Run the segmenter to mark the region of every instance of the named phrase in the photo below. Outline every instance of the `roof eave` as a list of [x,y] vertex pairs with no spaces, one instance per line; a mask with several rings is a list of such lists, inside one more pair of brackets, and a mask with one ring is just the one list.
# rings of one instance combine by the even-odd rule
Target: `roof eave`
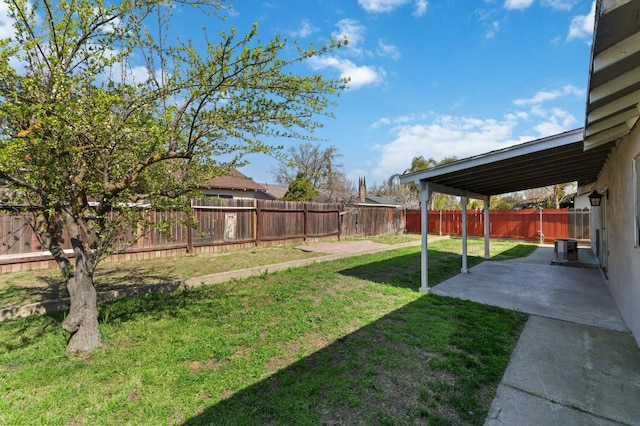
[[584,131],[584,149],[588,150],[617,141],[626,136],[636,125],[640,116],[640,23],[636,19],[640,11],[640,0],[597,0],[596,5],[593,39],[592,43]]

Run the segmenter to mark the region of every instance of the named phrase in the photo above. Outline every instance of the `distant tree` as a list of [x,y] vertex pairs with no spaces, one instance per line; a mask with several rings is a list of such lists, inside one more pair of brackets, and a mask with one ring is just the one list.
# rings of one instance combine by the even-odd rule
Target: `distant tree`
[[304,202],[313,201],[315,197],[317,197],[319,193],[317,189],[312,184],[309,179],[306,178],[303,173],[299,173],[294,180],[289,183],[288,189],[282,199],[284,201],[299,201]]
[[564,198],[574,185],[573,183],[564,183],[555,185],[531,189],[523,191],[524,200],[520,204],[533,208],[560,208]]
[[287,185],[301,174],[306,179],[310,181],[314,188],[319,189],[341,189],[349,184],[342,169],[343,165],[337,161],[341,155],[335,146],[329,146],[323,149],[319,143],[306,142],[301,144],[289,147],[288,151],[289,155],[289,159],[278,164],[271,172],[278,184]]
[[512,208],[513,206],[506,200],[501,196],[499,195],[495,195],[497,196],[492,196],[490,199],[490,210],[508,210]]
[[[62,325],[70,335],[67,352],[87,352],[101,345],[98,323],[97,296],[93,280],[94,272],[100,261],[117,250],[116,244],[130,243],[122,233],[135,228],[145,219],[145,210],[131,207],[142,203],[159,208],[174,208],[189,212],[186,195],[198,184],[243,163],[243,154],[275,150],[264,139],[268,137],[305,137],[321,124],[313,119],[318,114],[327,114],[330,98],[344,87],[346,80],[326,80],[318,75],[297,75],[293,67],[308,58],[334,50],[343,43],[331,41],[323,47],[289,49],[286,40],[277,37],[265,44],[257,40],[257,26],[241,37],[234,30],[211,37],[203,34],[204,49],[198,51],[190,41],[168,40],[172,14],[180,7],[196,7],[215,16],[224,7],[224,0],[69,1],[63,0],[3,0],[13,29],[3,28],[0,44],[0,177],[28,212],[42,246],[51,252],[62,273],[70,296],[70,310]],[[63,249],[63,241],[71,242],[73,257]]]

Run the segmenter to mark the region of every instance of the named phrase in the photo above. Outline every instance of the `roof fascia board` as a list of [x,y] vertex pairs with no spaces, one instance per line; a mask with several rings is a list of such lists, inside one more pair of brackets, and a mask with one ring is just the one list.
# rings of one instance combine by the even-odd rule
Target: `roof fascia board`
[[445,174],[458,172],[460,171],[522,156],[583,141],[584,129],[581,128],[549,137],[506,148],[502,150],[489,152],[478,156],[472,157],[422,171],[400,176],[400,183],[414,183],[418,184],[422,180],[428,180],[431,178]]
[[637,105],[640,100],[640,89],[630,93],[588,113],[587,118],[587,125],[614,113],[621,110]]
[[[538,155],[521,156],[510,159],[508,168],[496,162],[483,165],[483,170],[486,170],[485,175],[489,176],[495,174],[499,176],[504,173],[504,169],[515,171],[534,164],[552,164],[554,159],[567,153],[582,152],[582,144],[579,147],[565,146],[551,150],[539,152]],[[455,176],[456,179],[470,175],[472,179],[476,179],[475,172],[477,169],[469,167],[456,173],[447,173],[448,176]]]
[[618,92],[640,81],[640,66],[639,66],[623,74],[596,87],[592,88],[589,94],[589,99],[592,103]]
[[593,60],[593,72],[596,73],[614,64],[631,55],[640,51],[640,33],[636,33],[617,43],[598,54]]
[[584,145],[584,149],[587,150],[610,142],[620,138],[626,135],[630,130],[637,120],[637,116],[636,119],[631,122],[633,123],[626,122],[619,125],[608,130],[599,133],[589,137],[585,138]]
[[622,112],[621,113],[591,125],[585,129],[585,135],[587,139],[591,136],[608,129],[629,121],[640,116],[640,103],[633,108]]
[[603,0],[602,3],[601,14],[604,15],[630,2],[632,0],[608,0],[610,1]]

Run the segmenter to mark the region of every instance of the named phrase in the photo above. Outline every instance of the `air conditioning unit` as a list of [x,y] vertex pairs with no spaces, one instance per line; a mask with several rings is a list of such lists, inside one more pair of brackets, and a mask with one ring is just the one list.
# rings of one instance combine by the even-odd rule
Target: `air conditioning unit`
[[560,262],[565,262],[571,260],[578,260],[578,249],[576,240],[564,239],[558,239],[554,241],[554,260]]
[[568,240],[564,239],[558,239],[554,241],[554,260],[561,262],[568,261]]

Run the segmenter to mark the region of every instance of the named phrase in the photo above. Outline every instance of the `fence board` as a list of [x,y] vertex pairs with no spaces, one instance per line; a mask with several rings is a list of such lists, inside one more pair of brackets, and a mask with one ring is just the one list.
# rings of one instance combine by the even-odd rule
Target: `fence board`
[[404,232],[406,226],[405,211],[401,209],[373,207],[358,207],[342,213],[341,235],[350,237],[363,236],[371,236],[383,234]]

